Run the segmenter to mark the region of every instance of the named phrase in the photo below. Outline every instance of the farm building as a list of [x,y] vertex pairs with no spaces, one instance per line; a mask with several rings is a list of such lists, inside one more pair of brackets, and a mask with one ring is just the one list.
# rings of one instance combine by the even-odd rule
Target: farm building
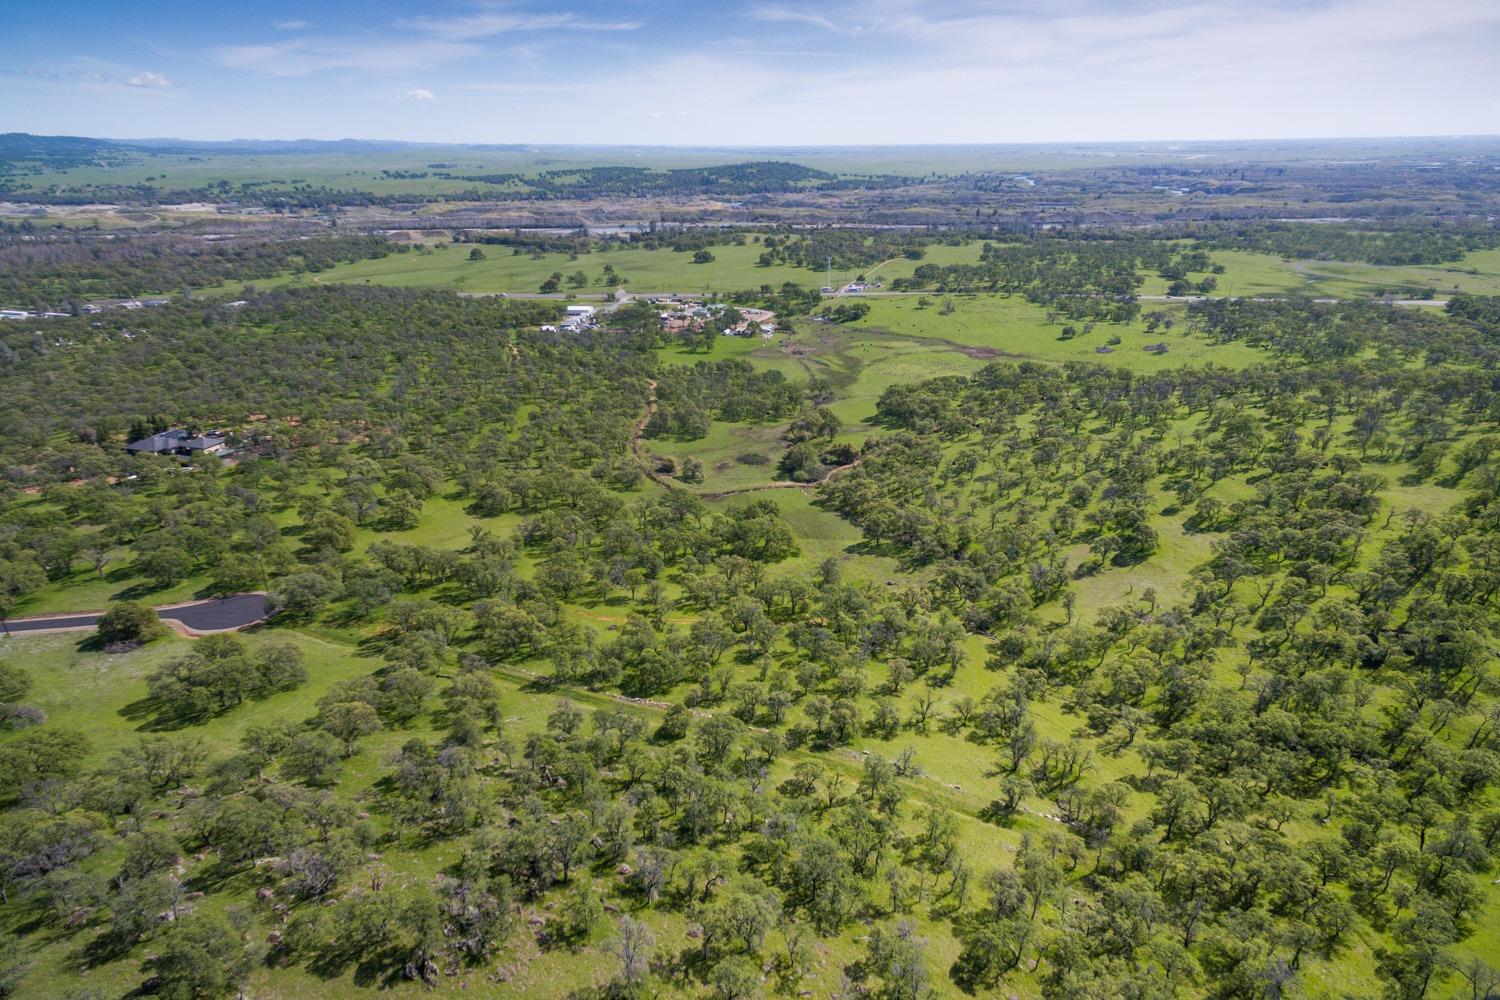
[[595,325],[595,306],[574,304],[566,306],[564,319],[560,328],[569,332],[578,332]]

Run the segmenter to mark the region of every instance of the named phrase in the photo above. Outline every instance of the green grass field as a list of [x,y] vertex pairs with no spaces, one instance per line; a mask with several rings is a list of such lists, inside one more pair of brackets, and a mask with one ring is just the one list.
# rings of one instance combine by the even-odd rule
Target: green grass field
[[[253,283],[259,288],[316,283],[366,283],[405,287],[444,288],[467,293],[535,293],[553,272],[569,277],[578,272],[585,274],[588,284],[577,288],[565,282],[561,290],[585,298],[611,295],[614,289],[604,283],[604,267],[609,264],[626,283],[624,287],[631,292],[726,293],[791,283],[819,288],[828,278],[827,271],[778,265],[763,268],[755,264],[762,250],[758,243],[748,241],[743,245],[713,247],[714,261],[695,265],[691,252],[666,249],[614,249],[571,257],[565,254],[515,255],[505,246],[481,246],[487,259],[469,261],[470,245],[437,243],[428,252],[415,252],[338,266],[319,274],[286,275]],[[834,269],[833,281],[840,286],[864,274],[872,280],[908,276],[919,263],[954,263],[977,260],[978,244],[957,247],[935,246],[922,261],[899,259],[882,262],[865,269]],[[244,283],[226,283],[218,292],[236,292]]]
[[[1305,279],[1290,270],[1290,263],[1272,255],[1245,251],[1214,250],[1210,254],[1211,260],[1226,267],[1224,273],[1216,275],[1217,287],[1210,295],[1215,296],[1272,296],[1304,291]],[[1141,295],[1164,295],[1170,282],[1153,272],[1143,272],[1144,282],[1139,290]],[[1188,276],[1190,280],[1199,281],[1208,275],[1204,272],[1195,272]]]
[[[1500,294],[1500,249],[1469,252],[1461,260],[1448,264],[1424,266],[1387,266],[1356,262],[1322,261],[1290,261],[1265,253],[1218,250],[1211,253],[1212,260],[1225,266],[1225,272],[1217,276],[1218,286],[1211,295],[1248,297],[1305,294],[1315,297],[1361,299],[1389,295],[1400,297],[1411,290],[1432,288],[1439,300],[1459,291],[1481,294]],[[1148,274],[1141,295],[1164,295],[1168,282],[1155,274]],[[1191,280],[1200,280],[1204,274],[1191,274]]]
[[[605,283],[605,265],[611,265],[632,293],[722,294],[790,283],[819,288],[829,279],[825,270],[784,266],[757,267],[761,248],[750,233],[744,245],[713,247],[714,261],[695,265],[689,251],[619,248],[571,257],[565,254],[517,255],[504,246],[482,246],[486,260],[469,261],[470,245],[436,242],[423,251],[340,265],[318,274],[287,274],[253,283],[260,288],[341,282],[444,289],[473,294],[535,294],[550,275],[583,273],[587,283],[578,287],[564,282],[560,291],[585,299],[609,297],[614,289]],[[1315,297],[1368,298],[1431,287],[1439,300],[1455,291],[1500,294],[1500,250],[1472,252],[1454,264],[1426,267],[1389,267],[1360,263],[1284,260],[1273,255],[1242,251],[1213,251],[1212,260],[1225,266],[1212,297],[1306,295]],[[873,282],[909,276],[921,264],[977,263],[981,245],[978,241],[956,246],[930,245],[921,260],[891,259],[860,269],[835,269],[831,278],[837,287],[862,276]],[[1141,296],[1158,296],[1166,293],[1168,282],[1154,272],[1142,272]],[[244,282],[228,282],[206,294],[238,294]],[[864,301],[879,302],[885,297],[871,294]],[[1190,279],[1201,280],[1207,273],[1194,273]],[[931,334],[924,319],[920,332]]]
[[[1144,325],[1098,324],[1091,333],[1060,340],[1063,323],[1047,324],[1045,310],[1017,296],[930,296],[931,305],[919,306],[919,296],[865,297],[870,314],[852,324],[819,323],[803,317],[793,319],[794,332],[770,339],[718,337],[708,354],[680,347],[663,347],[658,354],[664,363],[689,364],[705,359],[744,358],[762,370],[776,370],[795,381],[813,377],[826,379],[837,393],[829,407],[844,423],[840,440],[858,445],[872,432],[877,400],[888,387],[946,375],[966,375],[995,360],[1074,361],[1119,366],[1146,373],[1188,365],[1214,365],[1237,368],[1268,360],[1262,351],[1238,343],[1215,345],[1181,326],[1147,335]],[[704,463],[704,483],[686,487],[702,494],[753,488],[781,478],[774,465],[786,445],[780,436],[786,425],[762,426],[716,422],[707,437],[693,441],[647,440],[642,444],[650,453],[680,459],[694,457]],[[744,453],[767,456],[771,463],[753,466],[735,460]],[[1104,355],[1094,350],[1116,336],[1122,341]],[[1166,354],[1146,352],[1144,346],[1167,343]],[[1181,320],[1182,306],[1156,306]]]
[[[1174,331],[1161,330],[1149,335],[1143,325],[1097,324],[1089,334],[1082,333],[1082,324],[1047,324],[1045,310],[1018,297],[980,295],[970,296],[932,297],[933,303],[923,309],[914,297],[870,299],[871,312],[854,326],[858,329],[882,330],[913,337],[939,339],[974,351],[979,356],[1021,358],[1054,362],[1081,361],[1117,365],[1141,371],[1155,371],[1187,365],[1217,364],[1226,367],[1241,367],[1265,358],[1258,351],[1235,344],[1216,346],[1199,337],[1187,335],[1180,323]],[[1147,344],[1166,343],[1168,352],[1158,355],[1142,350]],[[1121,339],[1108,354],[1096,352],[1113,336]],[[1061,339],[1064,325],[1074,325],[1078,334],[1071,339]],[[953,312],[944,315],[945,308],[950,301]]]
[[1480,294],[1500,294],[1500,249],[1476,251],[1466,254],[1462,260],[1450,264],[1423,266],[1380,266],[1371,264],[1327,261],[1288,262],[1284,265],[1290,272],[1303,276],[1306,288],[1321,296],[1356,298],[1396,293],[1404,289],[1434,288],[1438,299],[1459,291]]

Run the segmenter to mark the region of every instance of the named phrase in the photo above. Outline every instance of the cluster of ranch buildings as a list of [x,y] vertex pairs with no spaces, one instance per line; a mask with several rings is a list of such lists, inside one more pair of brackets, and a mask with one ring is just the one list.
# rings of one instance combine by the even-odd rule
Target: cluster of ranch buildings
[[720,303],[705,304],[689,300],[663,300],[669,308],[659,314],[664,330],[670,333],[697,332],[710,327],[717,329],[721,336],[759,337],[770,340],[776,332],[775,313],[763,309],[744,307],[738,309],[741,319],[731,325],[720,318],[728,307]]
[[557,325],[550,324],[542,326],[542,332],[556,332],[560,330],[564,332],[575,333],[592,328],[597,325],[597,312],[594,306],[578,304],[571,304],[566,307],[564,319]]
[[[691,299],[662,296],[645,300],[664,309],[659,314],[663,329],[669,333],[698,332],[711,327],[724,336],[759,336],[769,340],[775,333],[774,312],[762,309],[745,307],[738,310],[742,318],[731,324],[720,318],[729,307],[721,303],[704,303]],[[574,333],[593,328],[600,324],[596,306],[570,303],[566,308],[564,318],[560,323],[543,325],[541,331]]]
[[[135,310],[145,308],[153,308],[167,305],[170,300],[166,298],[149,298],[145,299],[115,299],[90,302],[81,307],[81,313],[85,315],[94,315],[116,309]],[[0,309],[0,320],[15,320],[69,318],[73,313],[51,311],[36,312],[20,309]]]

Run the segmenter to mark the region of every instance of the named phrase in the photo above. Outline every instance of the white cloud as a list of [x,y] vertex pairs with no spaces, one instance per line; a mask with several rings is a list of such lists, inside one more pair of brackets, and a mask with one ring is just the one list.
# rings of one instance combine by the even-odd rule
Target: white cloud
[[478,55],[479,47],[432,39],[402,40],[367,40],[332,38],[300,38],[278,43],[219,47],[213,50],[212,56],[219,65],[229,68],[259,72],[278,77],[302,76],[329,70],[347,70],[377,72],[424,69],[459,58]]
[[[637,21],[600,21],[587,19],[570,12],[536,14],[487,12],[461,17],[420,17],[403,20],[353,36],[302,36],[277,42],[219,46],[209,53],[216,63],[227,68],[255,71],[278,77],[301,76],[331,70],[374,72],[426,69],[457,60],[484,55],[483,40],[506,33],[547,31],[614,32],[633,30],[641,26]],[[276,27],[288,30],[307,26],[303,21],[276,22]]]
[[419,17],[398,22],[398,27],[424,32],[440,38],[456,41],[467,41],[505,33],[553,30],[598,31],[602,32],[635,30],[642,25],[637,21],[597,21],[585,19],[569,12],[551,14],[491,13],[447,18]]
[[303,29],[309,27],[309,22],[302,20],[285,20],[272,23],[274,29],[285,31],[294,31]]
[[141,88],[165,88],[173,86],[173,82],[165,76],[157,73],[147,71],[138,73],[121,81],[127,86]]
[[[826,47],[858,58],[785,61],[746,59],[738,52],[712,47],[681,55],[666,51],[645,63],[607,64],[581,79],[596,90],[585,115],[568,126],[597,142],[629,141],[630,128],[676,139],[688,115],[695,143],[1005,142],[1500,132],[1500,107],[1490,98],[1463,101],[1452,95],[1485,93],[1500,35],[1500,9],[1490,0],[1431,0],[1418,12],[1402,0],[1296,0],[1268,5],[1253,23],[1231,15],[1227,0],[1171,0],[1141,4],[1066,2],[1061,15],[1040,16],[1009,6],[960,0],[937,10],[919,0],[832,0],[825,19],[858,35],[827,32]],[[559,138],[540,100],[535,108],[510,105],[516,127],[540,142]],[[760,20],[780,19],[788,34],[807,34],[806,7],[762,7]],[[880,108],[878,128],[860,109]],[[778,40],[768,25],[762,45]],[[828,109],[855,109],[854,113],[829,115]]]
[[793,8],[777,5],[758,5],[751,8],[749,12],[754,19],[767,22],[782,22],[804,24],[823,29],[838,34],[857,34],[863,31],[865,27],[850,22],[842,23],[815,11]]
[[[887,133],[907,141],[983,142],[1233,136],[1425,134],[1440,131],[1494,132],[1500,120],[1461,98],[1493,74],[1495,45],[1500,42],[1500,8],[1491,0],[1431,0],[1415,7],[1407,0],[1269,0],[1248,20],[1235,0],[1061,0],[1041,14],[1033,5],[967,0],[934,5],[926,0],[834,0],[816,5],[805,2],[749,7],[750,17],[803,35],[807,26],[828,32],[828,46],[860,56],[859,61],[781,66],[778,78],[757,90],[741,76],[726,80],[707,69],[691,96],[721,101],[723,119],[751,132],[780,120],[773,134],[814,141],[857,142],[866,126],[856,120],[803,128],[809,109],[833,106],[879,106]],[[962,114],[932,114],[955,99],[970,100]],[[1212,117],[1173,114],[1183,107],[1216,110]]]
[[430,101],[435,99],[435,93],[429,89],[419,88],[408,91],[402,95],[404,99],[423,101]]
[[96,70],[68,69],[62,70],[50,68],[34,68],[21,71],[23,75],[33,77],[50,80],[75,80],[93,82],[110,82],[113,78],[105,73]]
[[[258,124],[236,119],[239,131],[322,133],[336,120],[341,133],[503,141],[631,142],[643,133],[659,141],[721,143],[991,142],[1470,133],[1500,133],[1500,107],[1492,84],[1500,42],[1500,2],[1478,0],[1264,0],[1250,19],[1236,0],[944,0],[743,0],[708,44],[686,23],[679,43],[633,46],[628,32],[656,5],[633,2],[608,15],[562,0],[549,8],[533,0],[457,1],[444,15],[413,3],[405,21],[373,21],[340,35],[322,20],[308,32],[251,35],[207,53],[216,65],[281,81],[308,109],[287,117],[283,99]],[[39,68],[10,70],[80,115],[94,110],[80,90],[113,98],[203,100],[205,129],[218,128],[222,108],[196,76],[191,89],[153,81],[134,67],[76,57]],[[233,94],[253,113],[259,92],[226,73]],[[178,63],[157,63],[159,80],[178,76]],[[556,71],[560,48],[567,49],[567,72]]]

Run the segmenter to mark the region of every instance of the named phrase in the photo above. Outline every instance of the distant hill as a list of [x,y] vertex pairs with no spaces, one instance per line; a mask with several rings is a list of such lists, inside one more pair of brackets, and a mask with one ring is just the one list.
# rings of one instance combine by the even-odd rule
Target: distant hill
[[240,139],[220,141],[204,141],[173,138],[113,139],[71,136],[45,136],[19,132],[0,134],[0,162],[28,161],[56,168],[76,166],[114,156],[133,153],[211,153],[224,155],[245,154],[267,155],[387,153],[426,148],[460,149],[487,152],[522,152],[529,147],[517,144],[459,145],[359,139],[317,140],[313,139],[283,140]]
[[204,141],[169,138],[110,140],[122,146],[154,152],[207,152],[225,154],[339,154],[386,153],[428,148],[460,148],[468,150],[518,152],[528,148],[522,145],[464,145],[455,147],[451,144],[419,143],[390,140],[360,140],[356,139],[322,140],[308,139],[278,140],[241,139],[218,141]]
[[0,162],[28,161],[59,169],[80,165],[130,153],[123,145],[106,140],[73,136],[40,136],[27,133],[0,133]]

